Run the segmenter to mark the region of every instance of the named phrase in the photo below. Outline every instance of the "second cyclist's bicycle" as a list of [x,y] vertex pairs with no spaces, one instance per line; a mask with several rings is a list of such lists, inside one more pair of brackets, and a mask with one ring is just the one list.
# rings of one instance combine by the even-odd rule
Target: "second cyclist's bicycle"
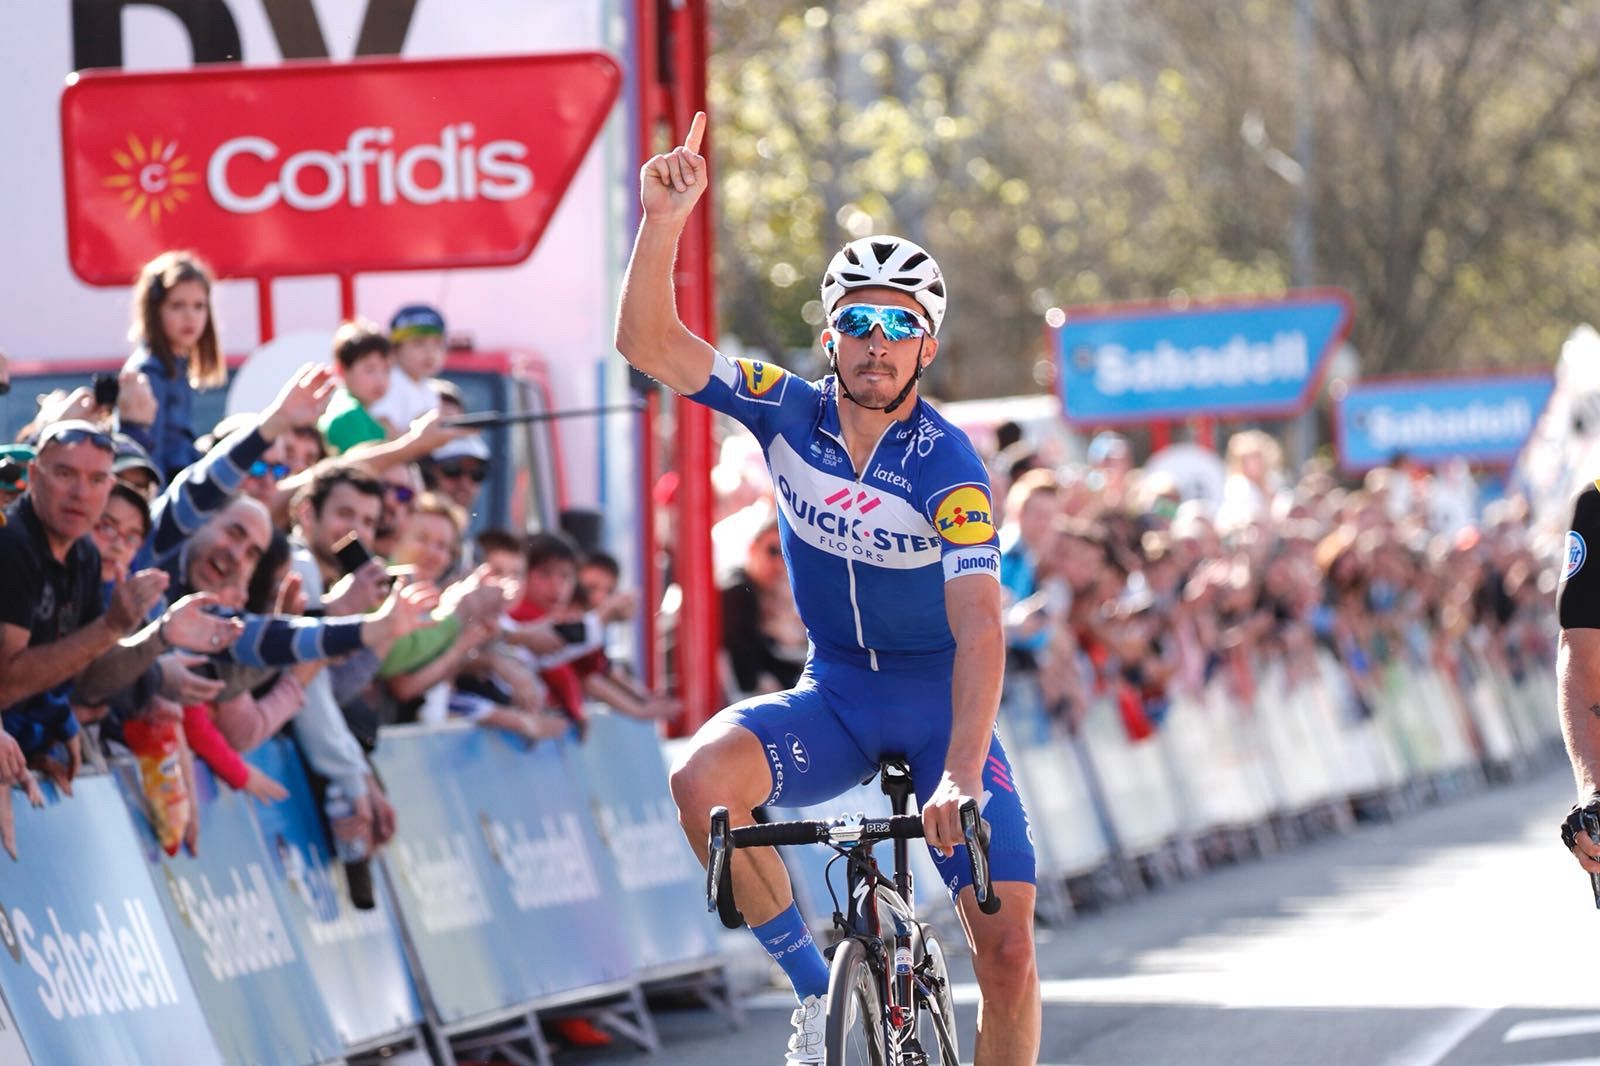
[[[903,759],[890,757],[879,764],[883,788],[895,813],[886,818],[848,818],[770,823],[732,828],[727,808],[712,809],[707,884],[708,903],[730,929],[744,924],[732,898],[731,861],[735,848],[823,843],[838,853],[828,864],[829,889],[834,901],[833,921],[842,938],[832,947],[824,1066],[959,1066],[951,985],[944,952],[933,930],[915,917],[907,841],[924,837],[921,817],[910,814],[912,787],[909,769]],[[978,908],[987,915],[1001,907],[989,877],[986,832],[975,803],[969,801],[960,812]],[[894,841],[893,878],[884,875],[872,853],[875,843]],[[845,861],[845,898],[843,907],[831,879],[833,865]]]

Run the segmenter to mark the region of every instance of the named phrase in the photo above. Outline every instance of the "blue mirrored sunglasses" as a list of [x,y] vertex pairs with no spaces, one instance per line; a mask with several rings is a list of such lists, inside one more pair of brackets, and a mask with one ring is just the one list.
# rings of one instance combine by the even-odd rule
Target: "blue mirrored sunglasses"
[[927,322],[915,312],[903,307],[862,304],[851,304],[836,310],[831,327],[844,335],[860,338],[867,337],[875,326],[881,328],[886,340],[897,341],[921,337],[930,332]]
[[263,460],[255,460],[249,468],[249,475],[258,478],[266,476],[270,473],[275,480],[281,480],[289,475],[290,469],[287,465],[280,463],[268,463]]
[[69,423],[57,423],[44,431],[36,448],[40,451],[49,444],[73,445],[86,442],[99,449],[115,454],[115,445],[111,436],[88,425],[73,425]]

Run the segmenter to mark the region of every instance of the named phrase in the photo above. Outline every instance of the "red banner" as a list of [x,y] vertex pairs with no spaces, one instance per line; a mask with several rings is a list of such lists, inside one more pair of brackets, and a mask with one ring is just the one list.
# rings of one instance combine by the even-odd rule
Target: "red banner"
[[70,260],[77,275],[90,284],[125,285],[153,256],[172,247],[197,250],[224,277],[258,277],[513,264],[529,256],[618,96],[622,75],[617,63],[600,52],[514,57],[297,63],[267,68],[210,67],[167,74],[90,72],[70,77],[61,105]]

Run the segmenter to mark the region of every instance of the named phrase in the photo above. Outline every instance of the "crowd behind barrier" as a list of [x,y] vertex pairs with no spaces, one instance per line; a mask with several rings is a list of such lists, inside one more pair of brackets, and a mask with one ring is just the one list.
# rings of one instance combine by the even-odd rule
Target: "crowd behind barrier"
[[[38,416],[0,455],[0,636],[0,845],[0,936],[16,965],[0,965],[0,1055],[25,1045],[36,1061],[327,1061],[407,1039],[444,1061],[458,1048],[592,1038],[553,1016],[578,1011],[648,1048],[656,1040],[639,989],[679,980],[705,994],[726,958],[700,899],[700,872],[676,825],[655,725],[681,709],[606,657],[607,627],[637,614],[615,561],[557,534],[465,533],[494,457],[475,434],[443,425],[462,397],[438,378],[445,323],[431,307],[403,307],[387,328],[345,323],[325,365],[302,368],[275,398],[202,434],[187,423],[195,389],[215,385],[221,366],[204,265],[180,253],[154,260],[133,292],[135,350],[117,385],[40,397]],[[1400,461],[1346,485],[1318,461],[1291,472],[1266,433],[1235,433],[1216,491],[1137,466],[1128,440],[1100,434],[1078,465],[1016,440],[990,456],[1006,593],[1008,664],[999,728],[1037,824],[1042,908],[1056,914],[1331,829],[1512,776],[1558,749],[1553,701],[1555,545],[1532,543],[1516,497],[1480,506],[1464,468],[1425,469]],[[772,492],[760,467],[738,458],[717,471],[727,699],[792,685],[807,651],[783,565]],[[818,879],[825,854],[789,853],[803,910],[825,930],[832,904]],[[869,785],[809,814],[882,809],[883,795]],[[919,904],[939,910],[937,877],[919,852]]]

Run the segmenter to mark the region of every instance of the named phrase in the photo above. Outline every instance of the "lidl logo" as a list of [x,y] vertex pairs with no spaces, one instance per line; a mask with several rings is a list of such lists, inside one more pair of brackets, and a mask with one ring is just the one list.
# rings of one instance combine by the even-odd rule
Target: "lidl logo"
[[935,525],[941,537],[952,544],[973,545],[986,543],[994,537],[992,507],[987,493],[979,487],[969,485],[956,488],[946,495],[939,505],[935,517]]
[[120,199],[128,205],[127,216],[130,220],[146,213],[152,223],[158,223],[163,213],[171,214],[191,196],[186,187],[200,182],[200,174],[187,169],[189,157],[179,153],[177,142],[155,137],[147,146],[130,133],[126,150],[113,149],[111,155],[119,171],[102,179],[106,186],[121,190]]
[[735,360],[743,373],[749,394],[754,397],[760,397],[767,393],[781,380],[785,373],[783,369],[770,363],[739,358]]

